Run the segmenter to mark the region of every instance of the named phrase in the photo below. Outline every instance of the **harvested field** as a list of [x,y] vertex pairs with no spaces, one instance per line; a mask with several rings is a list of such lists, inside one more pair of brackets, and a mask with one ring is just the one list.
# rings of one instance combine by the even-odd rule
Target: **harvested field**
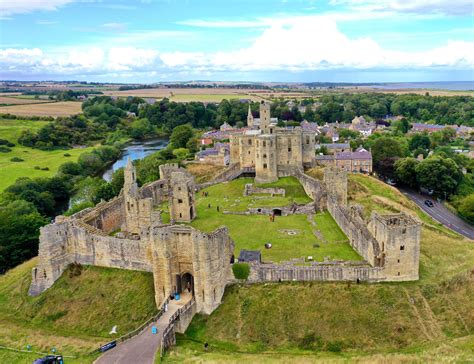
[[55,117],[60,116],[67,116],[82,113],[81,102],[65,101],[67,102],[40,103],[19,105],[11,106],[6,106],[0,107],[0,113],[8,113],[17,115],[22,116],[51,116]]
[[212,102],[219,102],[225,99],[250,99],[257,101],[262,98],[255,93],[256,90],[241,89],[221,88],[156,88],[154,89],[145,89],[121,91],[104,91],[104,95],[122,97],[133,96],[147,98],[154,98],[161,99],[166,97],[177,102],[189,102],[193,101]]
[[46,103],[50,103],[54,101],[42,99],[26,98],[14,97],[0,96],[0,106],[3,105],[7,106],[8,105],[20,105],[31,104]]

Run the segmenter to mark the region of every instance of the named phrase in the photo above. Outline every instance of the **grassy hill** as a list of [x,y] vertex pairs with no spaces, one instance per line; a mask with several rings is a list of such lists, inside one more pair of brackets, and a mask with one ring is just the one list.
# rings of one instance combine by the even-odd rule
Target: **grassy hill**
[[[368,217],[372,210],[384,212],[405,211],[416,215],[423,221],[420,266],[421,279],[417,282],[373,284],[357,284],[317,282],[295,282],[279,284],[235,285],[226,290],[223,304],[210,316],[196,316],[186,334],[179,336],[178,345],[166,357],[165,362],[223,362],[311,362],[319,359],[328,360],[394,361],[419,362],[467,362],[474,361],[474,291],[474,243],[452,232],[433,221],[395,189],[367,176],[356,175],[350,177],[350,201],[364,205]],[[211,350],[204,352],[203,342],[209,342]]]
[[[153,278],[151,273],[128,271],[108,268],[88,267],[66,271],[53,287],[37,297],[28,297],[27,292],[31,279],[31,270],[36,264],[35,258],[0,276],[0,345],[24,350],[29,343],[35,351],[48,352],[53,346],[64,355],[78,356],[77,362],[85,363],[92,362],[94,357],[87,356],[88,353],[112,338],[109,332],[114,325],[118,325],[118,336],[122,335],[134,329],[156,313],[154,298]],[[11,358],[17,358],[19,363],[24,362],[31,363],[30,354],[18,354],[10,351],[0,350],[0,363],[16,362]]]

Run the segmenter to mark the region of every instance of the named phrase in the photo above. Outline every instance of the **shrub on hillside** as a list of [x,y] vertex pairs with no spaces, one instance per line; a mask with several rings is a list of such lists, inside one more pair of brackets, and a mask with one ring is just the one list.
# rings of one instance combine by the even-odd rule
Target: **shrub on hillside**
[[11,149],[3,145],[0,145],[0,152],[2,153],[6,153],[11,152]]
[[232,268],[234,276],[237,279],[244,279],[244,280],[248,279],[248,278],[250,271],[250,266],[246,263],[237,263],[233,264]]
[[0,145],[4,145],[8,147],[14,147],[15,145],[16,144],[12,143],[5,139],[0,139]]
[[10,161],[15,162],[22,162],[25,160],[23,159],[18,157],[14,157],[10,159]]

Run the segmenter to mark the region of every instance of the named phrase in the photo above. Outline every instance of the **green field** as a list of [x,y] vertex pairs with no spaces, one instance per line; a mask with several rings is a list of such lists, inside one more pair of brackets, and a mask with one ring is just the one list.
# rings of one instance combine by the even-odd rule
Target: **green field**
[[[205,189],[196,195],[197,218],[190,224],[194,227],[209,232],[223,225],[229,228],[230,235],[235,243],[235,255],[238,256],[240,249],[261,250],[263,260],[277,262],[297,258],[312,256],[314,260],[323,261],[325,257],[337,260],[361,260],[359,256],[350,246],[346,237],[328,213],[324,213],[313,216],[300,215],[276,216],[272,223],[267,215],[246,215],[224,214],[224,211],[246,211],[248,207],[283,207],[293,203],[304,204],[311,201],[296,178],[292,177],[280,178],[277,183],[259,185],[263,187],[280,187],[286,189],[286,197],[263,195],[242,196],[245,184],[254,182],[252,178],[242,178],[226,183],[219,184]],[[264,244],[268,242],[272,244],[272,249],[265,249]],[[203,196],[203,192],[208,192],[208,197]],[[321,236],[313,232],[319,230]]]
[[[60,165],[68,161],[77,161],[79,155],[84,152],[92,150],[94,148],[83,148],[64,150],[42,151],[42,150],[25,147],[18,144],[17,140],[23,130],[37,130],[49,122],[43,121],[19,120],[14,120],[0,119],[0,139],[6,139],[15,144],[11,152],[5,153],[0,153],[0,192],[15,182],[15,180],[21,177],[51,177],[56,173]],[[23,162],[11,162],[12,157],[17,157],[23,159]],[[34,169],[35,167],[48,168],[49,170]],[[67,153],[71,155],[68,157],[63,155]]]
[[[77,361],[66,360],[66,362],[92,362],[94,357],[87,354],[112,338],[109,332],[114,325],[118,325],[118,336],[122,335],[138,327],[156,312],[152,273],[93,267],[84,267],[79,275],[73,274],[71,270],[65,272],[53,287],[37,297],[28,297],[27,291],[31,281],[31,269],[38,263],[35,258],[0,276],[0,345],[24,350],[28,344],[32,346],[32,351],[49,352],[53,346],[62,354],[80,357]],[[28,362],[32,355],[4,350],[0,350],[0,363],[9,363],[14,361],[6,358],[19,358],[18,362]]]

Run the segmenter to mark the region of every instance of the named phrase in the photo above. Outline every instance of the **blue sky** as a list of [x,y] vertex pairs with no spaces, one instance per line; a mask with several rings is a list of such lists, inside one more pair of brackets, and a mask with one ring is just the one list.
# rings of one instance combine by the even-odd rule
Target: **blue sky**
[[0,78],[22,80],[41,79],[125,82],[145,82],[191,80],[266,81],[312,81],[381,82],[474,80],[474,40],[473,3],[469,0],[252,0],[144,0],[138,1],[100,0],[3,0],[0,5]]

